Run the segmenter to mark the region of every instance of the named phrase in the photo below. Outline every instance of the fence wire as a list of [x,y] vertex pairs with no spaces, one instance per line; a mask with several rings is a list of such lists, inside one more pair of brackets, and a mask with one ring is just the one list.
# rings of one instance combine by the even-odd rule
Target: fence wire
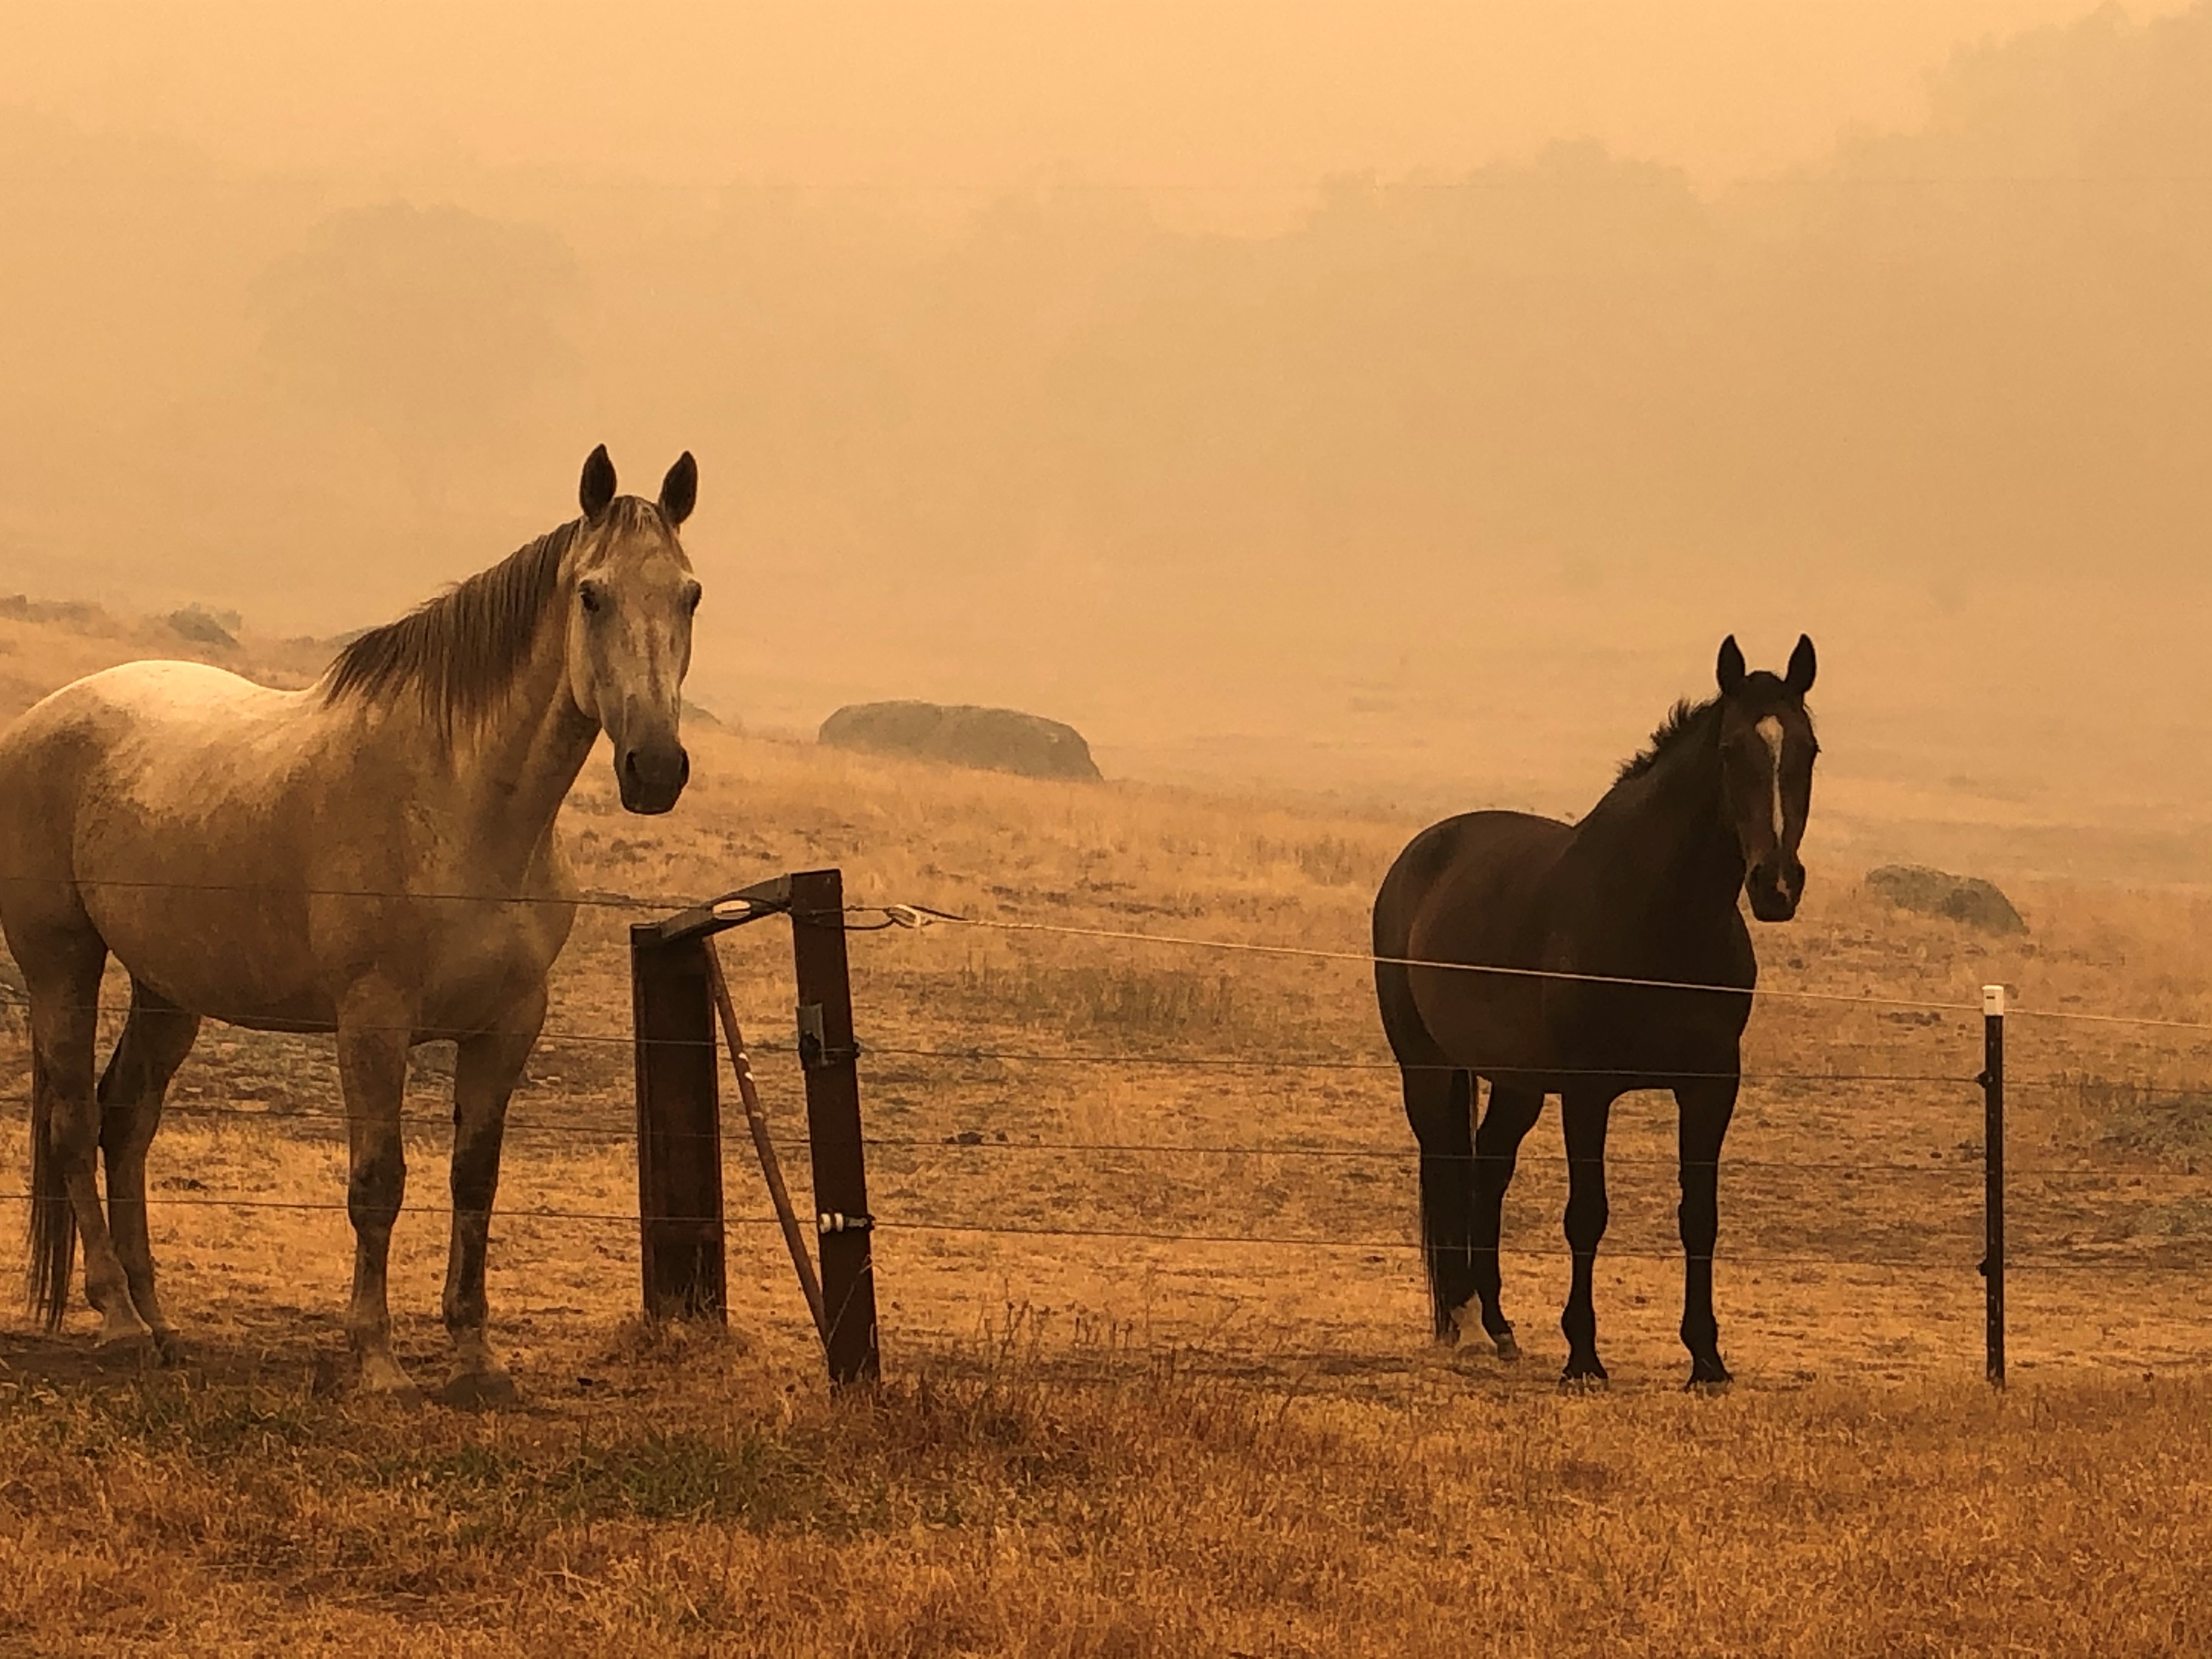
[[[1440,970],[1659,990],[1754,996],[1764,1000],[1903,1010],[1968,1018],[1982,1012],[1978,1003],[1771,986],[1748,988],[1375,955],[1369,952],[954,914],[925,905],[848,905],[836,922],[857,932],[934,926],[1145,947]],[[860,1058],[961,1066],[993,1065],[1212,1072],[1379,1074],[1433,1068],[1510,1076],[1514,1067],[1402,1066],[1396,1060],[1337,1054],[1212,1054],[889,1042],[866,1045]],[[1328,1160],[1413,1163],[1421,1154],[1414,1143],[1250,1143],[986,1137],[964,1130],[939,1136],[874,1134],[863,1137],[866,1148],[906,1154]],[[1415,1238],[1034,1223],[1012,1219],[885,1216],[875,1225],[891,1233],[1388,1253],[1419,1251]],[[228,895],[516,905],[549,903],[649,914],[696,908],[686,899],[592,890],[568,897],[107,880],[85,885],[191,889]],[[1963,1145],[1962,1156],[1931,1152],[1924,1160],[1723,1157],[1717,1167],[1855,1177],[1979,1176],[1979,1148]],[[1983,1079],[1955,1070],[1810,1071],[1665,1073],[1662,1083],[1735,1079],[1749,1089],[1781,1085],[1976,1088]],[[1907,1255],[1726,1251],[1721,1259],[1747,1266],[1965,1272],[1974,1267],[1964,1237],[1959,1253]],[[2201,1266],[2172,1250],[2093,1253],[2080,1248],[2010,1255],[2008,1269],[2033,1273],[2148,1273]],[[153,1206],[344,1213],[344,1201],[281,1199],[203,1189],[149,1193]],[[2212,1035],[2212,1022],[2014,1005],[2012,1018]],[[167,1115],[209,1120],[345,1124],[346,1113],[313,1109],[250,1108],[179,1100],[166,1106]],[[527,1206],[495,1211],[495,1220],[630,1226],[696,1218]],[[601,1121],[509,1119],[508,1135],[618,1139],[635,1128],[628,1117]],[[2011,1176],[2049,1186],[2143,1180],[2143,1174],[2013,1159]],[[634,1033],[554,1028],[539,1032],[540,1042],[635,1048]],[[2083,1088],[2088,1079],[2062,1073],[2007,1076],[2008,1089],[2050,1091]],[[1591,1163],[1693,1168],[1662,1153],[1614,1152]],[[1618,1244],[1603,1249],[1607,1259],[1681,1261],[1683,1253]],[[414,1132],[451,1127],[449,1116],[401,1113],[401,1127]],[[2212,1088],[2168,1090],[2142,1085],[2172,1101],[2212,1102]],[[728,1227],[777,1225],[775,1215],[724,1216]],[[130,1004],[76,1004],[103,1017],[128,1018]],[[328,1036],[329,1026],[301,1024],[274,1036]],[[0,1004],[27,1009],[29,998],[0,984]],[[793,1054],[794,1043],[750,1044],[752,1053]],[[1616,1069],[1571,1073],[1548,1067],[1543,1075],[1620,1076]],[[781,1152],[805,1150],[805,1140],[775,1140]],[[2148,1178],[2184,1180],[2193,1175],[2160,1170]],[[28,1193],[0,1193],[0,1200],[27,1201]],[[714,1036],[683,1046],[720,1048]],[[678,1132],[670,1140],[720,1139]],[[802,926],[823,921],[811,914],[793,918]],[[426,1205],[416,1209],[449,1214],[451,1206]]]

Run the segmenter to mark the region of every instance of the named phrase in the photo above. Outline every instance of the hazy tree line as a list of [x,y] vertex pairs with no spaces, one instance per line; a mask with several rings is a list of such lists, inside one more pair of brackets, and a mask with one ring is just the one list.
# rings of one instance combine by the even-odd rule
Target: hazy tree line
[[1332,180],[1299,222],[1267,237],[1165,230],[1132,191],[1075,182],[928,218],[880,196],[737,183],[714,198],[459,172],[396,191],[229,171],[190,152],[0,113],[0,432],[9,453],[0,552],[36,573],[56,557],[137,571],[254,610],[276,568],[320,584],[319,622],[337,626],[480,559],[541,521],[587,443],[624,432],[709,457],[708,499],[773,557],[886,568],[959,587],[1059,561],[1156,574],[1352,572],[1363,593],[1387,573],[1533,559],[1574,574],[1786,554],[1963,579],[1993,562],[2172,568],[2193,563],[2212,500],[2212,9],[2142,27],[2111,15],[1963,57],[1937,76],[1927,127],[1905,136],[1846,136],[1820,168],[1701,194],[1674,171],[1572,144],[1459,177]]

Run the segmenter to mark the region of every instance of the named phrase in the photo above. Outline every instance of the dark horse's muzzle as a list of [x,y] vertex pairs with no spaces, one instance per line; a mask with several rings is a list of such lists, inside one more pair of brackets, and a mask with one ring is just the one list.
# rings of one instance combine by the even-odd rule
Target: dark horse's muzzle
[[625,811],[643,815],[664,814],[676,805],[690,777],[688,753],[673,738],[622,749],[616,763],[621,802]]
[[1793,919],[1802,896],[1806,877],[1804,865],[1794,855],[1778,855],[1753,866],[1746,875],[1745,890],[1754,917],[1764,922],[1783,922]]

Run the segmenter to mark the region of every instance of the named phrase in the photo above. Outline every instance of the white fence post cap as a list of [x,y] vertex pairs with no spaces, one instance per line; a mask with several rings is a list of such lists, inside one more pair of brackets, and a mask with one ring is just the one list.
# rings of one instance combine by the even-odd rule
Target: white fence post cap
[[1982,988],[1983,1009],[1985,1015],[2002,1017],[2007,1012],[2007,988],[2002,985],[1986,985]]

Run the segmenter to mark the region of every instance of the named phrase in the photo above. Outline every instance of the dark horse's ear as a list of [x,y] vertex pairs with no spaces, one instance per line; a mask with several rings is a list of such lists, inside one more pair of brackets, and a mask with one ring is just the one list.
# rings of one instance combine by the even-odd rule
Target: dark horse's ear
[[1733,696],[1741,690],[1747,677],[1747,666],[1744,655],[1732,634],[1723,641],[1718,654],[1717,674],[1719,689],[1723,696]]
[[617,486],[617,475],[604,444],[595,447],[584,464],[580,487],[580,504],[586,520],[595,520],[604,514],[614,498]]
[[1814,681],[1817,664],[1814,646],[1808,636],[1802,634],[1790,660],[1784,679],[1785,689],[1793,696],[1802,699],[1811,688]]
[[658,505],[662,515],[672,526],[680,526],[690,514],[696,501],[697,482],[696,465],[690,453],[687,450],[676,461],[666,474],[660,489]]

